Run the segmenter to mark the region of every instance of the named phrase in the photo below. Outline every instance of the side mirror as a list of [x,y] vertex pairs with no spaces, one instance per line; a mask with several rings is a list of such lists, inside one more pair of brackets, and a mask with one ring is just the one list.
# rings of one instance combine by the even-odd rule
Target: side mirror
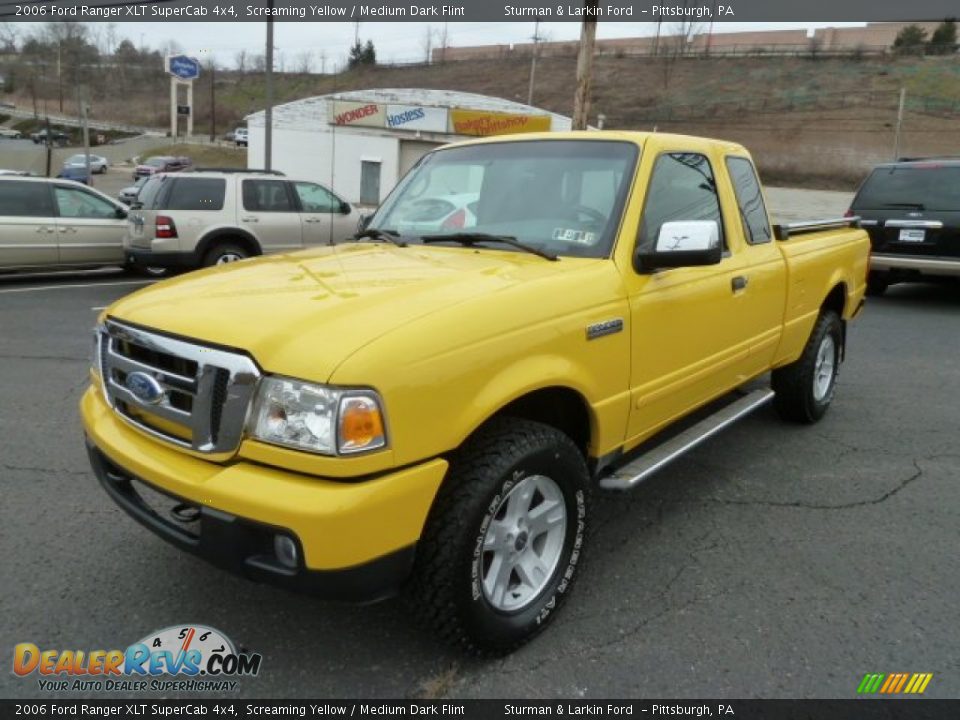
[[339,211],[342,214],[350,214],[352,209],[350,204],[345,201],[341,201]]
[[126,209],[117,207],[115,210],[115,214],[118,219],[125,219],[128,217],[128,213]]
[[637,252],[635,259],[635,269],[641,273],[649,273],[657,269],[718,264],[723,259],[718,222],[711,221],[681,221],[664,223],[660,229],[654,250],[650,252]]
[[370,213],[360,215],[358,222],[357,228],[357,232],[361,232],[365,230],[368,226],[373,216],[374,215]]

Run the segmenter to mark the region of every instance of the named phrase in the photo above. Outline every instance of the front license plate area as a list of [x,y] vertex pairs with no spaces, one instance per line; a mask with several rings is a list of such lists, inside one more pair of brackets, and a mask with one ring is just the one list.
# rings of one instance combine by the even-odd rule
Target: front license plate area
[[902,242],[917,243],[924,242],[925,238],[925,230],[907,229],[901,229],[899,232],[899,241]]

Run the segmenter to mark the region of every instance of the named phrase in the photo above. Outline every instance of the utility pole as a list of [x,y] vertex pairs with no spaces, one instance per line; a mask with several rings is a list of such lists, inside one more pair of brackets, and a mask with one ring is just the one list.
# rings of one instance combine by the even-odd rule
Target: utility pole
[[538,51],[539,35],[538,31],[539,27],[539,21],[535,21],[535,28],[533,38],[533,49],[531,63],[527,101],[527,105],[532,106],[533,102],[533,97],[535,82],[536,67]]
[[86,180],[89,186],[93,187],[93,180],[91,171],[90,148],[89,132],[88,121],[89,105],[85,97],[81,97],[81,121],[85,158]]
[[62,43],[58,40],[57,47],[57,71],[58,89],[59,111],[62,115],[63,112],[63,96],[62,73],[62,65],[61,61],[62,51]]
[[584,19],[582,23],[581,34],[576,73],[576,87],[572,125],[573,130],[587,130],[588,124],[593,58],[599,0],[584,0]]
[[653,55],[656,56],[659,54],[659,46],[661,34],[661,30],[662,20],[658,20],[656,33],[655,40],[653,48]]
[[215,61],[211,59],[209,70],[210,70],[210,140],[212,144],[216,139],[216,116],[215,93]]
[[49,178],[51,174],[52,154],[52,144],[51,135],[52,131],[48,115],[45,119],[46,137],[45,136],[46,155],[46,169],[45,176]]
[[274,31],[272,16],[272,11],[274,4],[274,0],[268,0],[268,6],[270,13],[267,20],[265,83],[266,102],[265,113],[265,144],[264,169],[268,171],[272,170],[272,127],[273,105],[273,79],[272,75],[273,69]]
[[906,87],[901,87],[900,92],[895,137],[895,143],[893,159],[896,162],[900,156],[901,134],[906,96]]

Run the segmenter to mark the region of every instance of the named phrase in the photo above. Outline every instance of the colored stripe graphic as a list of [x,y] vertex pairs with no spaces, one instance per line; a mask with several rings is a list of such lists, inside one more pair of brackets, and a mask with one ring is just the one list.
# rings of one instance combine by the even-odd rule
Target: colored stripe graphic
[[922,694],[933,677],[933,673],[866,673],[857,688],[857,694],[871,694],[875,693],[888,694]]

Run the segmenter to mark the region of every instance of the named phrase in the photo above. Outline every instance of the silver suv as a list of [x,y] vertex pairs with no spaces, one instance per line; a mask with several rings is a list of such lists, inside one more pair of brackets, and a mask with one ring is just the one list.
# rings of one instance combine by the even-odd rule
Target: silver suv
[[319,183],[286,179],[282,174],[255,171],[199,170],[156,175],[145,184],[131,207],[124,244],[127,261],[134,266],[156,266],[184,269],[217,265],[267,253],[287,252],[319,245],[336,244],[357,231],[360,215],[356,209]]

